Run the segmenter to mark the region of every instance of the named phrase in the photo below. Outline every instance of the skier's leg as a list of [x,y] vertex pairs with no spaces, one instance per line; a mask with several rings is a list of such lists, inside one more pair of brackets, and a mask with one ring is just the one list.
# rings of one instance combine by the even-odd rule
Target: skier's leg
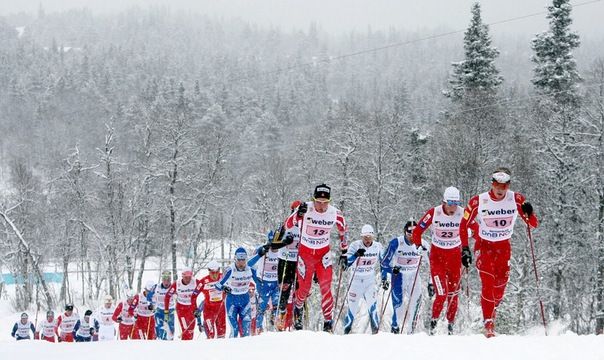
[[445,260],[441,253],[443,250],[433,247],[430,256],[430,267],[432,283],[435,289],[435,296],[432,309],[432,320],[436,320],[439,318],[447,298],[447,275],[444,264]]
[[511,246],[509,241],[503,241],[496,244],[498,248],[497,254],[495,259],[495,274],[494,293],[495,307],[497,308],[503,298],[506,286],[508,282],[509,278],[509,272],[510,268],[509,263],[511,255]]
[[458,307],[458,300],[460,291],[462,266],[461,263],[461,250],[457,251],[451,249],[449,252],[447,262],[447,282],[448,280],[447,289],[447,308],[446,317],[449,324],[454,324],[456,314]]
[[294,304],[296,308],[301,309],[306,299],[309,294],[312,283],[312,280],[315,269],[315,262],[310,254],[305,254],[301,251],[298,258],[297,275],[298,287],[295,292]]
[[238,335],[239,331],[238,314],[238,310],[234,301],[234,295],[226,295],[226,311],[231,328],[231,332],[230,337],[235,339]]
[[271,290],[269,296],[271,303],[271,322],[273,325],[276,320],[277,313],[279,301],[280,292],[278,283],[276,282],[272,282],[270,288],[271,286]]
[[493,320],[495,304],[494,295],[494,289],[495,279],[494,275],[495,271],[495,267],[493,262],[495,254],[491,246],[494,242],[481,241],[481,250],[477,258],[476,266],[479,272],[481,283],[481,304],[484,322]]
[[218,338],[223,338],[225,337],[226,329],[226,314],[224,304],[221,304],[220,308],[217,310],[218,314],[216,318],[215,326],[217,337]]
[[239,316],[241,317],[242,323],[241,321],[242,329],[242,337],[246,337],[250,335],[251,324],[252,320],[251,315],[252,310],[251,307],[249,295],[247,293],[242,295],[238,295],[238,297],[240,312]]
[[372,333],[375,334],[378,332],[378,327],[379,321],[377,312],[376,285],[373,278],[369,279],[364,279],[364,297],[368,309],[370,325],[371,325]]
[[322,302],[321,305],[323,314],[325,321],[331,321],[333,317],[333,310],[334,302],[331,287],[333,272],[332,260],[329,252],[327,250],[326,254],[323,254],[321,261],[316,268],[317,275],[319,282],[320,290],[322,298]]
[[269,293],[270,289],[265,282],[258,285],[257,288],[259,295],[258,307],[256,317],[256,324],[257,332],[263,332],[263,325],[264,317],[266,310],[268,306],[269,298]]
[[402,308],[403,300],[403,276],[401,273],[392,276],[392,303],[393,309],[392,322],[391,327],[394,332],[399,328],[399,321],[402,321],[403,307]]
[[157,308],[154,314],[156,326],[156,330],[157,338],[159,339],[166,340],[167,335],[165,330],[163,329],[164,325],[164,313],[162,309]]
[[415,286],[412,290],[412,294],[410,294],[408,298],[409,308],[407,331],[408,334],[413,334],[415,331],[421,307],[422,295],[423,283],[419,275],[415,281]]
[[363,296],[361,283],[358,279],[354,279],[350,285],[349,291],[347,295],[348,304],[348,308],[346,316],[344,323],[344,333],[347,334],[351,332],[352,327],[354,319],[359,309],[360,301]]

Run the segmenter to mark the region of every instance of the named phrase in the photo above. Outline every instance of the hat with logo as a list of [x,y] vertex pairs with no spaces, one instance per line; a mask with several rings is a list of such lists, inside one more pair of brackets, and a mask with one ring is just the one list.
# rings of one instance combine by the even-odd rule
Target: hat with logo
[[321,185],[316,186],[314,191],[313,198],[316,199],[325,199],[329,200],[331,197],[331,189],[328,185],[324,184],[319,184]]

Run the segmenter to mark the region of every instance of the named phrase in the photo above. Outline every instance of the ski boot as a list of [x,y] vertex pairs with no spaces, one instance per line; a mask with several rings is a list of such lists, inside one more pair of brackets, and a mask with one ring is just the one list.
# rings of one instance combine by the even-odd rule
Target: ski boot
[[344,327],[344,334],[350,334],[350,333],[352,329],[352,325]]
[[378,334],[379,330],[377,323],[376,325],[372,320],[371,322],[371,331],[373,335]]
[[331,320],[325,320],[324,323],[323,327],[323,331],[332,333],[333,331],[333,327],[332,329],[333,323],[333,321]]
[[276,319],[275,326],[277,331],[281,332],[286,330],[286,315],[287,315],[286,311],[284,311],[280,310],[277,316],[277,321]]
[[485,335],[488,339],[489,338],[496,336],[494,329],[494,323],[492,319],[488,319],[487,321],[486,319],[484,324],[485,330]]
[[294,326],[295,330],[302,330],[303,328],[303,309],[294,306]]
[[448,323],[447,327],[448,333],[448,335],[453,335],[454,329],[454,324],[452,323]]
[[395,326],[391,328],[391,332],[394,334],[399,334],[400,332],[400,328],[397,326]]
[[436,333],[437,319],[432,319],[430,322],[429,335],[434,335]]

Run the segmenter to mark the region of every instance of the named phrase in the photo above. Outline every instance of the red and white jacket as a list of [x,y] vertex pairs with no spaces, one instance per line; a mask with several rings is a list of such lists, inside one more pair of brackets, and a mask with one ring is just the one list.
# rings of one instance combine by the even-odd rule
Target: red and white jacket
[[337,227],[340,240],[340,250],[346,250],[348,246],[347,233],[347,227],[345,219],[341,211],[330,204],[324,213],[320,213],[315,210],[313,202],[307,202],[308,209],[304,216],[298,216],[297,209],[293,211],[291,215],[285,220],[285,227],[288,231],[301,222],[300,237],[300,246],[316,250],[325,248],[329,246],[331,231],[334,225]]
[[112,318],[116,323],[118,319],[121,315],[122,322],[121,320],[121,325],[133,325],[135,321],[134,318],[134,312],[132,307],[131,309],[131,303],[129,303],[125,300],[119,303],[116,307]]
[[164,309],[169,309],[170,302],[172,297],[176,294],[176,301],[177,305],[192,306],[196,307],[197,298],[199,293],[198,287],[200,280],[192,278],[190,282],[186,285],[182,283],[182,278],[173,283],[168,290],[164,298]]
[[222,273],[218,273],[220,274],[216,280],[212,280],[209,274],[198,281],[198,285],[197,287],[198,293],[203,293],[204,297],[204,308],[210,307],[217,306],[223,302],[225,295],[221,290],[216,289],[215,285],[219,282],[222,277]]

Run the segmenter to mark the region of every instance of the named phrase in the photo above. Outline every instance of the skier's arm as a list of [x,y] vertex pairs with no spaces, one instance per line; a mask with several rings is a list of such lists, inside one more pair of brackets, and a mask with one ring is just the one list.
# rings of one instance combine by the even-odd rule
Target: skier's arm
[[392,272],[391,262],[393,256],[396,251],[397,247],[398,239],[394,238],[389,242],[388,246],[382,255],[382,259],[380,263],[381,269],[381,279],[387,279],[387,274]]
[[130,316],[134,316],[134,312],[139,302],[139,294],[136,294],[133,299],[132,303],[129,306],[128,311],[128,315]]
[[169,309],[170,307],[170,302],[171,298],[174,294],[176,291],[176,282],[172,283],[166,294],[164,298],[164,309]]
[[357,258],[357,256],[355,256],[355,254],[358,248],[359,247],[357,242],[353,242],[350,247],[349,249],[350,251],[346,253],[350,254],[347,258],[347,266],[350,267],[354,262]]
[[75,335],[79,329],[81,325],[81,321],[78,319],[74,327],[72,332],[74,336],[75,336]]
[[531,227],[536,228],[538,225],[538,220],[534,212],[532,212],[527,218],[527,216],[522,208],[523,204],[527,201],[526,200],[525,196],[519,193],[515,193],[515,199],[517,207],[517,210],[519,214],[525,223]]
[[297,223],[303,220],[303,215],[298,215],[298,208],[290,214],[286,220],[284,224],[285,229],[288,230],[299,224]]
[[477,213],[479,202],[479,196],[475,196],[470,199],[464,213],[464,215],[462,219],[460,224],[460,228],[459,232],[462,245],[462,247],[468,247],[468,229],[471,225],[477,215]]
[[412,243],[419,247],[423,244],[421,238],[424,231],[432,224],[434,213],[434,208],[429,209],[419,221],[417,226],[414,228],[411,239]]
[[347,252],[348,244],[348,234],[347,232],[348,228],[344,217],[342,213],[338,210],[336,217],[336,226],[338,230],[340,241],[340,249],[342,253],[346,253]]
[[57,319],[57,321],[54,329],[57,336],[58,337],[60,336],[58,331],[60,326],[62,322],[62,315],[59,315]]
[[148,290],[146,297],[148,301],[152,304],[154,304],[154,298],[157,286],[157,284],[153,286],[153,287],[149,292]]
[[123,305],[121,301],[116,307],[113,314],[112,319],[115,322],[117,322],[119,316],[122,311],[122,309]]
[[11,337],[15,337],[15,335],[18,329],[18,323],[16,322],[13,327],[11,334]]
[[247,265],[251,267],[254,267],[261,257],[257,254],[248,260]]
[[230,268],[226,270],[221,280],[217,283],[216,282],[215,288],[222,291],[223,289],[223,288],[230,277],[232,273],[232,271]]
[[35,327],[33,323],[30,323],[30,329],[32,332],[35,340],[36,331]]

